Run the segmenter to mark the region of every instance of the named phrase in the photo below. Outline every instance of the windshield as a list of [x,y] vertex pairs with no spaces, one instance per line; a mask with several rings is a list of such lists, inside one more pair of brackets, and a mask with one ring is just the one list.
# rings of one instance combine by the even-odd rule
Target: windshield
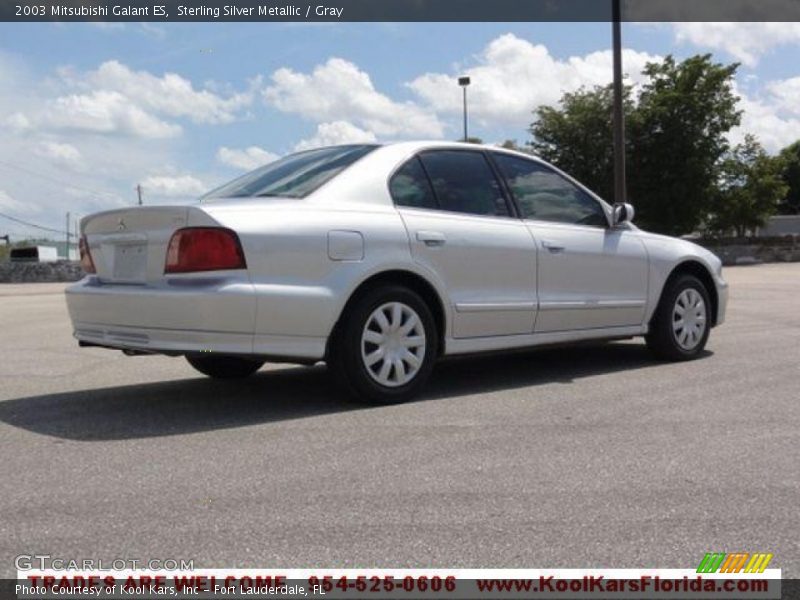
[[349,166],[376,148],[378,145],[345,145],[316,149],[292,154],[257,169],[206,194],[201,201],[206,201],[222,198],[279,196],[293,198],[302,198],[311,193]]

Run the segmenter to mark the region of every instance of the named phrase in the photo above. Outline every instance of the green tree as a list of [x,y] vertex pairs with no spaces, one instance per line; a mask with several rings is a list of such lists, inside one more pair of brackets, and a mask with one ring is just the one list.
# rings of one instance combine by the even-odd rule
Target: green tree
[[783,161],[780,157],[770,157],[752,135],[747,135],[743,143],[738,145],[726,154],[720,164],[720,180],[719,187],[713,197],[708,228],[711,232],[723,235],[730,231],[734,231],[737,237],[744,237],[748,231],[763,225],[768,217],[775,213],[781,200],[785,197],[788,187],[782,179]]
[[499,147],[504,149],[511,150],[519,152],[530,152],[530,147],[523,146],[519,146],[516,139],[507,139],[500,144],[499,143]]
[[[613,201],[614,185],[612,135],[613,95],[612,86],[598,86],[592,89],[583,88],[573,93],[567,93],[562,98],[559,107],[543,106],[536,111],[537,119],[531,126],[530,132],[533,136],[530,146],[536,154],[567,172],[602,197]],[[630,96],[630,88],[625,88],[625,111],[629,119],[633,107]]]
[[741,112],[736,109],[738,99],[733,90],[733,80],[739,64],[723,65],[712,62],[710,54],[688,58],[679,64],[669,55],[660,63],[649,63],[642,72],[646,77],[638,103],[630,122],[630,134],[632,149],[630,156],[630,194],[638,209],[639,221],[646,227],[672,235],[688,233],[696,229],[708,212],[718,178],[718,164],[729,148],[726,134],[740,123]]
[[[658,63],[649,63],[644,70],[645,81],[636,100],[628,89],[623,102],[628,126],[626,147],[629,196],[637,209],[637,221],[650,230],[673,234],[687,233],[697,228],[710,210],[711,197],[717,185],[719,160],[729,149],[726,134],[740,122],[740,112],[736,108],[737,98],[733,92],[733,81],[738,65],[723,65],[712,62],[710,55],[694,56],[678,64],[671,55]],[[565,170],[606,199],[613,200],[612,90],[609,86],[564,95],[559,107],[542,107],[537,112],[538,119],[529,129],[533,135],[532,147],[544,158]]]
[[783,163],[782,178],[787,187],[787,191],[785,196],[778,208],[778,213],[790,215],[800,214],[800,140],[783,149],[779,155]]

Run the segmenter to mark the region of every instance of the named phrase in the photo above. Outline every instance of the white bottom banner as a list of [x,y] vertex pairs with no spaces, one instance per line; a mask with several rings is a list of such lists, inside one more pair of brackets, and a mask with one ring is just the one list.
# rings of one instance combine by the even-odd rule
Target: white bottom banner
[[152,598],[319,598],[323,599],[356,598],[367,600],[385,598],[425,599],[576,598],[651,598],[694,599],[698,598],[781,599],[781,569],[767,569],[760,573],[699,573],[690,569],[196,569],[192,571],[103,570],[99,571],[56,570],[18,572],[16,592],[17,598],[134,598],[146,600]]

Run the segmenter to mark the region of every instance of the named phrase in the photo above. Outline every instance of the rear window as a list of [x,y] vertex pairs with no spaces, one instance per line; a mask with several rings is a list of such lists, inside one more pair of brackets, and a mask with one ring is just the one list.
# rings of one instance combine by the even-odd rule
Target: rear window
[[313,192],[346,168],[379,146],[375,145],[346,145],[305,151],[287,156],[244,175],[210,192],[203,197],[202,201],[211,201],[222,198],[279,196],[293,198],[302,198]]

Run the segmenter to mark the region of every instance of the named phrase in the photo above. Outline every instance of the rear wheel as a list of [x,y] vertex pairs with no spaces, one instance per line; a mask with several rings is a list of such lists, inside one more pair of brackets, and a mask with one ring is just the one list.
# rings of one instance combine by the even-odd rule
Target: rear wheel
[[651,324],[650,332],[646,338],[647,344],[651,351],[660,358],[674,361],[689,360],[697,357],[704,350],[710,331],[711,306],[708,293],[702,282],[692,275],[682,275],[670,282],[665,289]]
[[438,352],[438,337],[433,317],[427,304],[414,292],[401,286],[393,285],[372,290],[357,300],[344,316],[333,339],[328,363],[335,376],[344,387],[359,399],[370,403],[387,404],[405,401],[417,393],[430,375]]
[[192,354],[186,356],[186,359],[192,367],[201,373],[213,378],[226,379],[232,379],[248,377],[257,371],[265,363],[262,361],[242,357],[215,355]]

